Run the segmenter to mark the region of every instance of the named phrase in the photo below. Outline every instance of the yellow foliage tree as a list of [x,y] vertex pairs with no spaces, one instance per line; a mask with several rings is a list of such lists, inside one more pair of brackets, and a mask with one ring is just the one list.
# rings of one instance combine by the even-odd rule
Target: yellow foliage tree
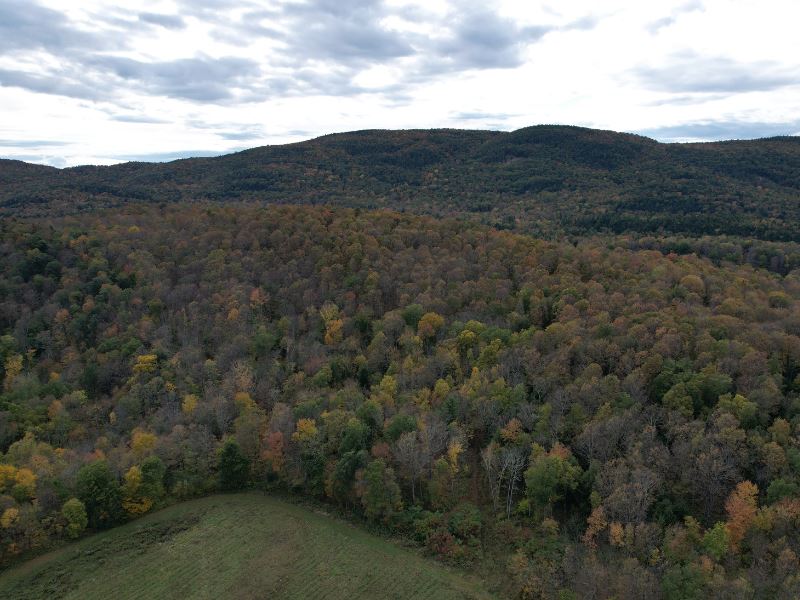
[[434,312],[428,312],[422,316],[418,324],[417,335],[423,339],[429,339],[435,337],[438,332],[444,324],[444,318],[440,315]]
[[139,461],[152,451],[155,446],[157,439],[156,435],[137,429],[133,431],[131,445],[131,449]]
[[239,408],[240,414],[246,412],[246,411],[255,409],[256,405],[249,393],[245,392],[237,392],[234,397],[234,401],[238,408]]
[[620,547],[624,546],[625,542],[625,529],[621,523],[615,521],[609,524],[609,541],[612,546]]
[[5,378],[4,385],[6,390],[10,389],[14,381],[22,371],[23,363],[23,357],[19,354],[15,354],[8,357],[5,362]]
[[127,513],[133,516],[144,514],[149,511],[153,504],[153,500],[139,494],[142,480],[142,474],[141,469],[137,466],[132,466],[126,473],[124,477],[124,483],[122,487],[122,496],[123,494],[122,506]]
[[135,374],[146,373],[151,373],[156,370],[158,357],[154,354],[150,354],[146,355],[141,355],[137,357],[136,362],[133,367],[133,371]]
[[16,468],[12,465],[0,464],[0,492],[10,488],[14,484],[16,476]]
[[22,468],[15,473],[15,495],[18,493],[23,495],[29,499],[34,497],[36,492],[36,485],[37,477],[30,469]]
[[705,284],[701,278],[694,274],[690,274],[685,276],[680,280],[680,284],[689,291],[699,295],[705,293]]
[[503,440],[508,443],[516,443],[518,440],[522,432],[522,423],[516,418],[512,418],[500,431],[500,435]]
[[296,426],[296,430],[292,435],[292,440],[304,443],[311,440],[316,437],[318,431],[316,426],[316,422],[312,419],[303,418],[298,420]]
[[438,402],[442,402],[447,396],[450,392],[450,386],[447,381],[442,379],[438,379],[434,385],[433,394],[434,399]]
[[334,319],[326,323],[326,330],[324,338],[325,344],[330,345],[334,345],[342,341],[343,335],[343,319]]
[[339,309],[335,304],[330,302],[326,302],[320,309],[320,315],[323,320],[326,324],[331,321],[339,318]]
[[184,396],[181,407],[183,413],[187,415],[191,415],[195,410],[197,406],[198,402],[198,397],[194,394],[188,394]]
[[450,469],[452,475],[456,475],[459,470],[459,458],[463,451],[464,450],[463,445],[460,441],[455,440],[451,440],[447,449],[447,458]]
[[14,525],[18,521],[19,517],[19,510],[14,507],[10,507],[5,510],[0,518],[0,524],[3,528],[7,529]]

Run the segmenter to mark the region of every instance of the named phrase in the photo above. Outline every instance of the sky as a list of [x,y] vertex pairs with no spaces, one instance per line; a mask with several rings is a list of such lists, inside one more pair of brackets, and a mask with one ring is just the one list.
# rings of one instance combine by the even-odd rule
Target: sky
[[535,124],[567,124],[637,133],[669,142],[751,138],[800,134],[800,3],[796,0],[397,0],[80,0],[0,0],[0,156],[61,167],[137,160],[160,161],[190,156],[211,156],[257,146],[298,141],[329,133],[362,129],[453,128],[512,130]]

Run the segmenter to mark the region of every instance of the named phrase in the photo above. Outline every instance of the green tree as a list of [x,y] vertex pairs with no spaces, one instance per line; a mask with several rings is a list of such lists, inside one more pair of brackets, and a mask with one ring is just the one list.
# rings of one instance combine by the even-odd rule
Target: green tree
[[393,469],[387,466],[383,459],[376,459],[369,464],[365,470],[364,477],[364,489],[361,501],[367,517],[372,520],[387,522],[402,509],[402,502],[400,489],[396,481]]
[[534,444],[530,465],[525,473],[526,491],[528,498],[536,508],[548,511],[554,503],[564,498],[565,494],[569,491],[575,490],[579,482],[582,470],[573,458],[563,446],[558,445],[546,454],[541,446]]
[[140,491],[143,495],[152,499],[155,504],[163,498],[165,492],[164,487],[164,479],[166,472],[166,468],[161,459],[155,456],[151,456],[144,460],[141,465],[141,478]]
[[219,480],[219,485],[222,490],[230,491],[237,490],[244,488],[248,482],[249,476],[250,461],[243,453],[238,444],[233,439],[228,439],[219,451],[217,465]]
[[336,463],[332,477],[331,494],[339,500],[346,502],[349,498],[356,472],[365,465],[369,457],[367,451],[349,451],[342,455]]
[[416,329],[418,324],[424,313],[424,308],[419,304],[414,303],[407,306],[403,309],[401,314],[403,319],[407,325],[415,329]]
[[66,530],[68,537],[75,539],[84,531],[88,523],[88,518],[85,506],[78,498],[71,498],[65,502],[62,508],[62,515],[65,519],[67,523]]
[[695,565],[683,565],[673,567],[666,572],[662,580],[662,591],[666,600],[702,600],[707,597],[705,593],[705,582],[702,571]]
[[717,522],[714,526],[705,533],[702,540],[702,545],[706,552],[718,561],[727,554],[730,546],[730,541],[727,526],[724,522]]
[[99,460],[82,467],[78,472],[76,488],[78,498],[84,504],[88,517],[89,524],[94,528],[99,528],[111,526],[119,520],[122,514],[120,485],[118,479],[104,460]]

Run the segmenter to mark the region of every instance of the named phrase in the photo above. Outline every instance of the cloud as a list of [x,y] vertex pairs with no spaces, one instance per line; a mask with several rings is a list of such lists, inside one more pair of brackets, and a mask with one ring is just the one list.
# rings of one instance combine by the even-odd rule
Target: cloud
[[[524,63],[527,47],[559,27],[520,25],[513,19],[499,15],[491,6],[473,0],[451,6],[443,15],[421,8],[390,5],[381,0],[320,0],[276,2],[268,7],[248,0],[180,1],[177,14],[117,11],[92,14],[93,31],[83,30],[63,13],[32,3],[0,3],[0,48],[47,51],[53,60],[39,60],[36,67],[19,65],[0,71],[0,85],[19,87],[33,92],[93,100],[111,100],[127,93],[223,105],[254,102],[301,95],[352,96],[377,93],[393,104],[407,103],[411,89],[447,73],[486,69],[512,69]],[[186,29],[188,17],[200,21],[212,38],[244,49],[267,40],[271,49],[268,54],[250,58],[201,54],[169,60],[150,60],[123,50],[136,48],[138,39],[150,28]],[[381,84],[366,87],[357,83],[359,75],[376,66],[393,68],[395,75]],[[590,16],[562,24],[562,29],[589,29],[598,21]],[[434,25],[432,35],[422,35],[414,27]],[[397,20],[412,27],[397,27]]]
[[504,121],[519,115],[514,114],[473,111],[468,111],[462,112],[451,113],[450,118],[456,121],[483,121],[487,120],[498,121]]
[[299,58],[303,62],[311,60],[332,60],[338,63],[349,63],[356,62],[368,64],[411,55],[415,51],[405,36],[382,25],[382,20],[388,14],[382,2],[375,0],[317,0],[316,2],[284,4],[278,20],[285,27],[296,34],[285,39],[288,44],[285,53]]
[[155,13],[142,13],[138,15],[139,21],[149,24],[159,26],[168,29],[183,29],[186,25],[182,17],[175,15],[171,15]]
[[649,23],[646,28],[650,33],[655,34],[661,30],[675,24],[682,15],[703,10],[704,6],[702,2],[698,0],[691,0],[671,11],[669,16],[660,18]]
[[49,73],[45,75],[33,74],[19,70],[9,69],[0,69],[0,86],[22,88],[33,92],[84,99],[91,100],[102,100],[110,98],[110,90],[105,86],[93,81],[90,74],[76,72],[70,66],[57,73]]
[[244,125],[233,123],[211,123],[196,119],[188,119],[185,124],[190,128],[210,131],[219,138],[224,140],[243,141],[261,140],[267,137],[266,131],[259,125]]
[[86,60],[88,64],[98,70],[113,75],[138,91],[158,96],[164,96],[204,102],[221,102],[234,98],[236,88],[249,86],[252,81],[258,77],[259,67],[255,61],[233,57],[212,58],[203,56],[194,58],[159,62],[145,62],[128,58],[113,56],[96,56]]
[[726,93],[691,93],[683,95],[669,95],[663,98],[646,103],[645,106],[697,106],[708,102],[725,99],[730,95]]
[[780,136],[791,136],[800,135],[800,121],[777,123],[737,121],[702,121],[663,127],[638,130],[634,132],[643,135],[662,141],[670,142],[679,141],[712,141],[736,139],[755,139]]
[[230,152],[234,152],[238,150],[223,151],[217,150],[186,150],[182,151],[177,151],[137,154],[129,154],[117,155],[104,157],[118,161],[151,162],[167,162],[189,158],[212,157],[219,156]]
[[69,49],[104,48],[109,46],[109,40],[95,33],[79,29],[67,19],[63,13],[44,7],[34,2],[20,2],[0,0],[0,53],[21,53],[33,50],[45,50],[60,54]]
[[523,51],[527,45],[537,41],[556,27],[520,27],[512,20],[488,11],[478,11],[465,14],[457,19],[446,37],[433,45],[433,70],[463,70],[481,68],[512,68],[524,63]]
[[50,140],[16,140],[0,139],[0,147],[29,148],[48,147],[64,146],[69,144],[67,142]]
[[596,15],[588,15],[570,22],[558,29],[562,31],[569,31],[573,30],[582,31],[588,31],[594,29],[604,18]]
[[66,157],[46,154],[25,154],[3,155],[0,154],[0,160],[14,160],[21,161],[60,168],[68,166],[68,161]]
[[738,93],[756,91],[766,91],[799,84],[796,70],[787,68],[779,63],[767,61],[752,63],[741,63],[725,57],[704,57],[689,52],[672,56],[668,64],[656,67],[640,66],[633,71],[633,75],[645,86],[650,89],[675,93],[714,92]]
[[82,65],[67,64],[42,74],[34,74],[18,70],[0,69],[0,86],[17,87],[36,92],[96,101],[113,99],[120,90],[131,90],[139,94],[175,98],[193,101],[224,104],[233,101],[242,90],[249,90],[259,85],[260,71],[258,63],[252,60],[233,57],[214,58],[205,56],[167,61],[146,62],[124,57],[97,54],[85,58]]
[[[274,8],[245,12],[239,18],[219,21],[213,35],[219,40],[266,39],[275,44],[269,60],[274,73],[254,90],[254,99],[261,100],[264,94],[279,95],[318,94],[336,96],[364,94],[385,94],[397,102],[409,87],[423,83],[444,73],[481,69],[513,68],[523,64],[527,47],[558,27],[554,26],[521,26],[512,19],[500,16],[490,8],[476,2],[455,5],[443,16],[418,8],[392,6],[378,0],[314,0],[309,2],[277,4]],[[373,66],[390,66],[401,61],[396,79],[383,85],[366,88],[354,82],[358,75]],[[597,18],[588,17],[565,24],[564,28],[588,29],[596,24]],[[413,27],[432,25],[435,33],[431,35],[416,33]],[[411,27],[402,28],[391,25],[393,19]]]
[[130,123],[149,124],[162,124],[169,123],[169,120],[152,117],[145,115],[130,115],[119,114],[115,115],[111,115],[109,118],[114,121]]

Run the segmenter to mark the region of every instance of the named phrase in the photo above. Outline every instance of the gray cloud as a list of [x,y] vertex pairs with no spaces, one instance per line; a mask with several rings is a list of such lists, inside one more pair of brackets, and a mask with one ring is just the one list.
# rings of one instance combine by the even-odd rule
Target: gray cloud
[[127,58],[106,56],[95,56],[88,60],[88,64],[103,72],[111,74],[135,87],[137,91],[151,94],[198,101],[220,102],[233,98],[236,87],[249,85],[259,74],[259,67],[257,63],[249,60],[231,57],[213,58],[207,57],[148,63]]
[[170,29],[182,29],[186,26],[184,20],[180,16],[155,13],[142,13],[137,17],[142,22]]
[[667,97],[647,103],[646,106],[680,106],[699,105],[705,103],[726,98],[730,95],[726,93],[691,93],[682,95],[668,95]]
[[684,14],[703,10],[703,3],[699,0],[691,0],[680,6],[671,12],[670,15],[658,19],[650,23],[647,28],[653,34],[657,33],[662,29],[670,26],[673,24]]
[[146,115],[132,115],[118,114],[109,116],[112,121],[145,124],[162,124],[169,123],[170,121],[153,117],[150,117]]
[[[112,99],[124,90],[203,102],[227,103],[234,99],[236,88],[258,85],[260,67],[255,61],[232,57],[215,57],[199,56],[180,60],[147,62],[106,54],[108,50],[123,49],[141,29],[142,24],[176,29],[185,25],[181,16],[150,13],[142,13],[131,19],[112,14],[97,17],[98,30],[90,32],[82,31],[63,14],[32,2],[19,2],[0,0],[0,52],[44,51],[59,59],[56,66],[37,73],[20,67],[0,69],[0,85],[21,88],[40,93],[64,96],[95,101]],[[116,120],[127,120],[123,115]]]
[[97,34],[80,30],[73,25],[62,13],[39,5],[34,2],[23,2],[11,0],[0,0],[0,52],[6,53],[23,52],[33,50],[44,50],[61,53],[76,48],[104,48],[109,45],[107,40]]
[[478,68],[511,68],[521,65],[524,59],[522,51],[527,45],[538,40],[556,27],[519,27],[510,19],[506,19],[487,11],[466,14],[457,20],[446,39],[432,47],[435,53],[433,60],[447,70],[462,70]]
[[353,61],[369,63],[411,55],[414,49],[406,37],[381,25],[380,20],[389,13],[380,0],[318,0],[302,4],[284,4],[280,19],[284,26],[297,34],[287,39],[287,52],[304,60],[333,60],[347,63]]
[[31,148],[64,146],[68,144],[68,142],[48,140],[16,140],[0,139],[0,147]]
[[210,130],[221,139],[237,141],[254,140],[263,139],[268,136],[261,125],[250,125],[244,126],[234,123],[218,123],[206,122],[200,119],[187,119],[185,122],[188,128],[204,130]]
[[213,157],[237,151],[237,150],[222,151],[216,150],[190,150],[141,154],[129,154],[109,156],[104,158],[122,161],[149,162],[168,162],[188,158]]
[[634,76],[647,87],[654,90],[678,93],[709,92],[722,92],[733,93],[771,90],[800,83],[795,70],[789,70],[777,63],[764,61],[756,63],[744,64],[722,57],[703,57],[690,52],[673,55],[669,63],[660,67],[642,66],[634,70]]
[[33,74],[22,71],[10,69],[0,69],[0,86],[21,88],[40,93],[92,100],[101,100],[110,98],[110,91],[105,85],[99,85],[91,79],[91,75],[87,73],[74,73],[72,68],[67,67],[59,73],[52,73],[45,75]]
[[249,132],[221,132],[217,134],[220,138],[231,141],[244,141],[255,140],[261,137]]
[[15,160],[44,165],[61,168],[67,166],[68,162],[66,158],[62,156],[57,156],[46,154],[32,154],[28,153],[26,154],[0,155],[0,159],[11,160]]
[[519,115],[503,113],[492,113],[477,111],[467,111],[465,112],[461,112],[451,113],[450,118],[454,120],[463,121],[482,121],[486,120],[503,121]]
[[658,140],[668,142],[673,141],[700,140],[713,141],[735,139],[755,139],[769,137],[798,135],[800,131],[800,121],[781,123],[751,122],[741,121],[704,121],[664,127],[639,130],[635,132]]
[[588,31],[595,28],[603,18],[596,15],[588,15],[568,23],[564,26],[559,28],[560,30],[567,31],[573,30],[584,31]]

